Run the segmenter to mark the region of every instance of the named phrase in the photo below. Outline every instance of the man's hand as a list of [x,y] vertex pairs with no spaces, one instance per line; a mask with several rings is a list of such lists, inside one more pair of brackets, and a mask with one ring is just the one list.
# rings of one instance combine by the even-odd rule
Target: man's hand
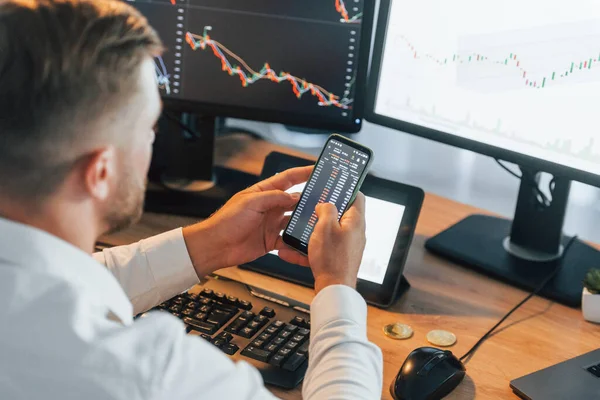
[[316,209],[318,220],[310,239],[308,249],[308,259],[283,244],[279,245],[280,256],[295,264],[310,266],[315,278],[315,289],[317,293],[322,289],[328,286],[338,284],[346,285],[355,288],[359,269],[366,243],[365,231],[366,227],[365,218],[365,196],[360,192],[352,206],[338,222],[338,211],[334,205],[327,203],[319,204]]
[[254,260],[281,246],[280,232],[286,227],[290,217],[284,216],[285,212],[293,210],[299,199],[299,195],[284,193],[288,189],[309,179],[313,166],[288,170],[253,186],[235,195],[225,206],[204,222],[183,229],[185,241],[193,263],[199,276],[204,276],[220,268],[246,263]]

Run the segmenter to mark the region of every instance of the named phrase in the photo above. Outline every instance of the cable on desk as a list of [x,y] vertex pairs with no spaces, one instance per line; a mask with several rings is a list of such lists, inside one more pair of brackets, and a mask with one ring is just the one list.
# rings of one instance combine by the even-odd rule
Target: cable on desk
[[473,355],[479,347],[479,346],[485,342],[496,329],[518,309],[533,297],[541,292],[546,286],[557,274],[560,270],[562,265],[562,261],[572,245],[577,238],[575,234],[569,241],[565,247],[562,255],[555,269],[543,280],[539,286],[512,309],[495,325],[466,353],[460,358],[461,362]]

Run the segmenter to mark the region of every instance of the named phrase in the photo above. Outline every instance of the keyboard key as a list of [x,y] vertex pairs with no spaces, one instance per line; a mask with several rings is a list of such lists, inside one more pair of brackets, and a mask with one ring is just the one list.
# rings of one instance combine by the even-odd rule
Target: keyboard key
[[268,341],[271,339],[272,335],[271,335],[267,333],[262,333],[258,338],[259,340]]
[[181,309],[181,305],[175,304],[168,308],[169,312],[174,313],[179,313]]
[[262,348],[265,343],[265,341],[259,339],[255,339],[251,344],[253,346],[258,348]]
[[217,336],[218,338],[222,339],[227,343],[229,343],[233,338],[233,337],[230,333],[224,332],[223,332]]
[[184,303],[184,299],[182,297],[178,296],[171,300],[171,304],[174,305],[182,305]]
[[247,348],[243,350],[241,354],[244,356],[260,361],[265,362],[267,362],[272,353],[269,352],[252,346],[248,346]]
[[238,334],[243,337],[245,338],[249,338],[253,337],[256,333],[257,332],[256,329],[254,329],[246,327],[246,328],[241,329]]
[[247,319],[245,320],[250,320],[254,318],[255,316],[256,315],[252,312],[250,311],[245,311],[240,314],[240,318]]
[[306,341],[305,343],[301,345],[297,352],[298,353],[305,355],[308,357],[309,345],[309,341]]
[[214,293],[211,289],[206,288],[200,293],[201,295],[202,296],[208,298],[212,298]]
[[248,325],[248,327],[256,329],[259,329],[261,327],[261,323],[256,321],[251,321]]
[[265,316],[269,318],[271,318],[275,317],[276,313],[275,312],[272,308],[268,307],[264,307],[260,312],[260,314]]
[[216,338],[212,340],[211,343],[217,347],[219,347],[219,348],[226,344],[227,344],[226,341],[220,338]]
[[298,353],[294,353],[287,361],[283,366],[283,369],[290,371],[295,371],[308,359],[303,355]]
[[225,312],[221,310],[213,310],[209,315],[207,319],[207,322],[220,326],[223,326],[225,323],[231,319],[232,315],[231,313]]
[[273,334],[277,333],[280,329],[275,326],[271,325],[265,330],[266,333]]
[[280,346],[284,344],[286,340],[280,337],[276,337],[272,342],[272,343],[278,345],[276,346]]
[[279,337],[286,339],[290,337],[293,334],[290,332],[285,330],[279,333]]
[[280,367],[285,359],[286,358],[278,354],[277,354],[273,356],[269,362],[269,364],[274,365],[272,366]]
[[233,296],[227,296],[226,298],[226,302],[227,304],[236,305],[239,299]]
[[304,341],[306,338],[306,336],[300,335],[296,335],[291,339],[293,340],[300,343],[304,342]]
[[211,335],[215,333],[218,329],[215,325],[189,317],[184,317],[182,321],[193,328],[193,329],[198,331],[202,333],[211,334]]
[[299,343],[295,341],[291,340],[293,341],[288,342],[285,346],[285,348],[287,348],[291,350],[295,350],[299,345]]
[[244,320],[239,318],[235,320],[227,327],[225,329],[226,332],[234,333],[238,333],[240,329],[244,328],[247,322],[247,321]]
[[182,315],[189,316],[193,316],[195,314],[195,310],[192,308],[185,308],[181,313]]
[[237,306],[242,309],[247,310],[251,310],[252,308],[253,307],[251,302],[244,300],[239,300]]
[[213,340],[212,339],[210,335],[204,334],[199,335],[204,339],[208,340],[209,341]]
[[198,294],[190,293],[186,293],[186,297],[190,300],[194,302],[197,302],[199,300],[200,296]]
[[284,357],[288,356],[291,352],[291,350],[284,347],[276,354],[278,354]]
[[287,324],[289,325],[286,325],[284,329],[287,331],[294,332],[299,328],[297,326],[292,324]]
[[214,302],[211,299],[207,298],[201,298],[198,302],[199,305],[210,305]]
[[227,343],[221,347],[221,350],[226,354],[230,355],[234,355],[239,349],[240,348],[236,345],[231,343]]
[[298,328],[297,334],[304,336],[308,336],[310,334],[310,330],[304,328],[300,328],[299,330]]
[[226,297],[222,292],[217,292],[215,293],[214,294],[214,299],[219,302],[224,302]]
[[273,321],[272,325],[278,327],[276,328],[281,328],[285,326],[286,324],[282,321],[278,320],[274,322]]
[[268,319],[266,316],[262,315],[259,315],[255,317],[254,320],[263,323],[267,324],[265,323],[269,320]]
[[278,350],[279,346],[275,344],[271,344],[267,346],[266,345],[265,350],[266,350],[270,352],[274,352]]
[[307,320],[303,318],[296,316],[290,322],[291,324],[296,325],[301,328],[304,328],[309,329],[310,327],[310,322]]
[[207,318],[208,314],[204,313],[198,313],[196,314],[195,314],[194,318],[196,318],[196,319],[204,321]]
[[199,312],[204,313],[209,313],[211,310],[211,306],[207,305],[202,305],[198,310]]

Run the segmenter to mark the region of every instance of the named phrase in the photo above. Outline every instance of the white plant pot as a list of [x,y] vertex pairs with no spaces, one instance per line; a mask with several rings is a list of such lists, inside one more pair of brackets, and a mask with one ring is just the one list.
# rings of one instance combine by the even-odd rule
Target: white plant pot
[[600,323],[600,294],[593,294],[588,291],[586,287],[585,289],[584,287],[582,297],[582,310],[584,319],[588,321],[596,323]]

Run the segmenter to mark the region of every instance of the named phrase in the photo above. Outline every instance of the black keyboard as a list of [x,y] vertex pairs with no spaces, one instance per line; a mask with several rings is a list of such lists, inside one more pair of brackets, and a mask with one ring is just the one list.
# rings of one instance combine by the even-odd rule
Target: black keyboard
[[250,287],[242,283],[220,277],[209,277],[206,282],[157,306],[154,310],[162,310],[168,312],[181,319],[186,325],[189,335],[197,335],[211,343],[235,360],[243,359],[257,367],[266,383],[285,388],[295,388],[303,379],[308,367],[308,354],[310,334],[309,306],[273,293]]

